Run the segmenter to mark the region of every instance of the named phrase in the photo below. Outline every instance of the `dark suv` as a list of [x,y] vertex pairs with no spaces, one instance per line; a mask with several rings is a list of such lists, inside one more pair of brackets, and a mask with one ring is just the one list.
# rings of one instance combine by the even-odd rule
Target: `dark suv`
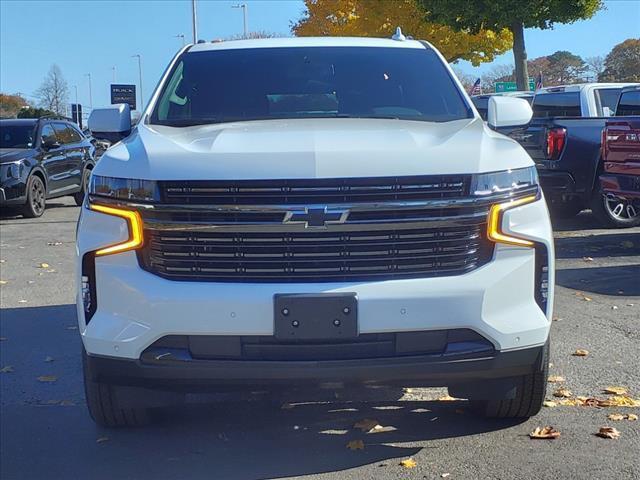
[[62,117],[45,117],[38,119],[8,119],[0,120],[0,206],[18,206],[25,217],[40,217],[44,212],[46,199],[69,195],[73,195],[77,204],[81,206],[91,170],[95,164],[94,156],[95,148],[74,123]]

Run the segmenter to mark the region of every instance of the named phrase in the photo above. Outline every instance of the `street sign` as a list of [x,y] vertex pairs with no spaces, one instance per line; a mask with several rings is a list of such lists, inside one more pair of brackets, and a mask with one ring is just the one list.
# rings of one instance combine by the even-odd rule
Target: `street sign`
[[136,110],[136,86],[128,84],[111,84],[111,104],[125,103],[129,104],[131,110]]
[[[495,93],[503,92],[518,91],[516,82],[495,82]],[[535,82],[533,78],[529,78],[529,91],[535,91]]]
[[71,106],[72,118],[75,123],[77,123],[81,130],[83,128],[82,121],[82,105],[80,104],[71,104]]

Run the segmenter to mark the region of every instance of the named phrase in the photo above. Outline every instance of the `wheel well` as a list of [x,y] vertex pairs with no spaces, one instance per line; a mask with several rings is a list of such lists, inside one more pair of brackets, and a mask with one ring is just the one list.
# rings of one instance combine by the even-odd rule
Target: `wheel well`
[[49,191],[48,190],[47,186],[47,182],[44,174],[39,170],[36,170],[32,172],[32,175],[38,176],[42,181],[45,187],[45,192]]

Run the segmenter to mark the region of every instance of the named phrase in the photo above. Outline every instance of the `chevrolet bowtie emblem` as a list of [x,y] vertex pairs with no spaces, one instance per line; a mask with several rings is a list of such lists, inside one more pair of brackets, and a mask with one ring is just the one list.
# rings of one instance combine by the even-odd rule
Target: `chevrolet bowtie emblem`
[[288,224],[304,224],[306,228],[326,228],[327,225],[345,223],[349,215],[349,210],[342,210],[334,209],[328,210],[326,206],[322,208],[306,208],[298,210],[288,211],[285,216],[283,223]]

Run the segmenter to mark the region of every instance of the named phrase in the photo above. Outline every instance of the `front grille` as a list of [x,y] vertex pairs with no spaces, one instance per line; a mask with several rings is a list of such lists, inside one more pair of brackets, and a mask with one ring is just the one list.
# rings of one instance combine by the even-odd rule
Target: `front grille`
[[[477,201],[469,197],[470,176],[445,175],[364,179],[327,179],[293,180],[159,182],[163,204],[141,209],[145,227],[145,246],[138,252],[141,268],[165,278],[178,281],[248,282],[330,282],[398,279],[461,275],[487,263],[492,256],[493,246],[485,237],[487,212],[490,204],[487,200]],[[340,221],[323,225],[287,221],[287,213],[305,211],[310,205],[317,212],[347,211]]]
[[141,254],[142,264],[145,269],[163,277],[178,280],[238,281],[251,282],[355,281],[370,279],[391,279],[461,275],[489,261],[492,249],[484,237],[483,223],[474,225],[444,228],[395,229],[389,230],[342,232],[329,231],[220,233],[210,232],[146,231],[146,245]]
[[380,201],[404,201],[461,197],[467,194],[469,185],[468,176],[458,175],[437,175],[429,176],[317,179],[251,180],[229,181],[167,181],[159,182],[163,201],[169,203],[196,205],[284,205],[332,204]]

